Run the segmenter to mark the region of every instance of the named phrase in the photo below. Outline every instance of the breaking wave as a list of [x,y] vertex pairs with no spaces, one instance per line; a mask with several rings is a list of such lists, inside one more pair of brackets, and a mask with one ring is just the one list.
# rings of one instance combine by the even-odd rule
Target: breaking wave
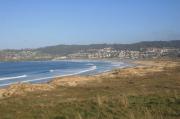
[[22,76],[10,77],[6,77],[0,78],[0,81],[7,80],[9,80],[21,78],[26,78],[28,76],[26,75],[20,75]]
[[[98,68],[95,66],[93,66],[89,68],[88,69],[73,73],[69,74],[61,75],[53,76],[40,78],[36,79],[32,79],[28,80],[20,81],[20,83],[34,82],[37,81],[45,80],[54,78],[61,77],[69,76],[76,75],[91,71],[95,70]],[[19,78],[23,78],[27,77],[27,75],[23,75],[21,76],[15,77],[3,78],[0,80],[7,80],[11,78],[12,79]],[[18,83],[19,82],[15,82],[11,83],[1,84],[0,86],[5,86]]]

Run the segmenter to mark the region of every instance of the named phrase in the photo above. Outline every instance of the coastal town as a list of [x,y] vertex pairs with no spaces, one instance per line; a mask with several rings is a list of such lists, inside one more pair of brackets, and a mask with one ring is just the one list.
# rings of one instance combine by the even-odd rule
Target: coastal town
[[60,57],[61,58],[83,58],[94,59],[111,58],[128,59],[135,59],[152,58],[169,57],[179,57],[180,55],[180,49],[170,48],[143,48],[139,51],[131,50],[114,50],[113,48],[109,47],[110,48],[98,49],[90,49],[86,52],[82,51],[80,51],[77,53],[66,55],[68,56]]
[[37,51],[35,51],[31,49],[25,49],[17,51],[9,50],[4,51],[0,51],[0,59],[1,61],[16,60],[53,60],[72,59],[104,59],[109,58],[128,59],[144,59],[151,58],[156,59],[154,58],[168,57],[172,57],[170,58],[177,57],[175,58],[180,57],[180,49],[178,48],[158,48],[154,47],[148,48],[140,48],[140,50],[117,50],[113,48],[110,47],[99,49],[89,49],[85,51],[86,50],[80,50],[75,53],[68,54],[64,55],[56,55],[41,53]]

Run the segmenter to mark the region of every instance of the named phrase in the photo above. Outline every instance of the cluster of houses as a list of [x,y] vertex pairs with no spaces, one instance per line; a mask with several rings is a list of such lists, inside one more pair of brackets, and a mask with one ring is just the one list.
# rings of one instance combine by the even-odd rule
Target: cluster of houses
[[129,59],[152,58],[156,58],[169,56],[178,57],[180,56],[180,49],[170,48],[142,48],[138,51],[130,50],[115,50],[112,48],[106,48],[102,49],[91,49],[85,52],[83,51],[79,51],[78,53],[70,54],[63,58],[72,58],[70,59],[78,58],[82,58],[95,59],[108,58],[112,58]]
[[24,50],[20,52],[16,51],[17,52],[13,51],[1,51],[0,54],[0,59],[3,60],[9,60],[9,59],[13,60],[26,59],[31,58],[36,55],[36,53],[29,50]]
[[8,51],[4,52],[0,51],[0,59],[1,61],[12,60],[50,60],[71,59],[101,59],[110,58],[129,59],[138,59],[151,58],[170,57],[180,57],[180,49],[170,48],[141,48],[141,49],[136,51],[134,50],[116,50],[110,47],[109,48],[97,49],[81,50],[76,53],[70,54],[69,54],[62,56],[58,55],[54,56],[50,54],[40,54],[31,50],[24,50],[17,52],[12,51]]
[[30,49],[31,50],[27,50],[11,51],[6,50],[8,51],[0,51],[0,61],[14,61],[29,60],[50,60],[54,58],[54,57],[49,54],[45,54],[39,53]]

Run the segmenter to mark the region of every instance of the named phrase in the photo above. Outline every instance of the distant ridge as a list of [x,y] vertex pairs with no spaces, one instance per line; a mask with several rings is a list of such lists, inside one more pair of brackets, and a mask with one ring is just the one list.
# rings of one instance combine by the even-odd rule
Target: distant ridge
[[68,54],[75,53],[81,50],[85,51],[91,49],[100,49],[110,47],[116,50],[140,50],[142,48],[154,47],[159,48],[167,47],[174,48],[180,48],[180,40],[173,40],[171,41],[146,41],[130,44],[98,44],[82,45],[62,45],[50,46],[41,48],[33,49],[36,51],[42,53],[56,55],[64,55]]

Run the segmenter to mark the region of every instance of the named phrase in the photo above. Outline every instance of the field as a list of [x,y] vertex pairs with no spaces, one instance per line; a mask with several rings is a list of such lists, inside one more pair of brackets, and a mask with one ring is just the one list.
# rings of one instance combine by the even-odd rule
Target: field
[[120,69],[114,70],[110,72],[94,76],[77,77],[68,77],[56,79],[48,84],[33,85],[29,84],[20,84],[12,86],[6,89],[1,89],[0,94],[1,95],[0,102],[0,119],[179,119],[180,117],[180,60],[152,60],[150,61],[139,61],[135,62],[139,66],[130,68]]

